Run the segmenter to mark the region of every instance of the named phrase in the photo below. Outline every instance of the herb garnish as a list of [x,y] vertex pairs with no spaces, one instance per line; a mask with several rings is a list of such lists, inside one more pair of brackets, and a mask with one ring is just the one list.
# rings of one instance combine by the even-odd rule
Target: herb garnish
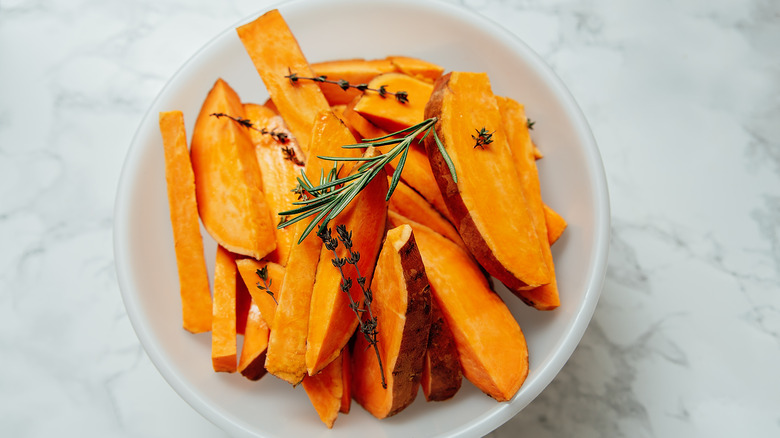
[[531,120],[532,119],[527,119],[527,127],[529,130],[533,130],[536,122]]
[[377,92],[382,97],[386,97],[388,94],[394,96],[399,103],[408,103],[408,93],[404,91],[391,92],[386,90],[386,84],[377,89],[369,88],[368,84],[363,83],[355,85],[351,84],[346,80],[342,79],[336,80],[328,80],[326,75],[322,75],[314,77],[302,77],[290,71],[290,74],[283,77],[290,79],[291,83],[295,84],[300,80],[310,80],[316,82],[335,84],[345,91],[350,88],[356,89],[362,92],[369,91]]
[[[372,290],[366,288],[366,278],[362,276],[358,267],[361,254],[357,251],[353,251],[352,232],[347,230],[345,225],[340,224],[336,226],[338,240],[332,236],[330,228],[320,228],[318,235],[327,249],[333,253],[332,265],[339,270],[342,278],[341,289],[349,298],[350,302],[349,306],[353,311],[358,321],[358,328],[366,340],[374,349],[379,365],[383,389],[387,387],[382,362],[377,345],[377,318],[372,314],[371,305],[373,299]],[[352,278],[346,277],[343,268],[347,263],[355,267],[357,276],[356,280],[362,291],[364,308],[362,309],[359,303],[354,301],[350,292],[352,285]],[[339,258],[336,251],[340,240],[348,252],[348,256]],[[364,320],[360,314],[367,312],[367,316]]]
[[474,148],[479,147],[484,149],[484,146],[488,145],[493,142],[492,136],[495,131],[489,133],[485,127],[484,127],[479,130],[474,129],[477,133],[477,136],[472,135],[471,137],[476,141]]
[[267,295],[268,293],[277,305],[278,305],[276,298],[270,287],[273,279],[269,280],[268,275],[268,266],[266,265],[262,268],[256,270],[256,274],[263,280],[263,285],[259,282],[256,284],[258,289],[266,291]]
[[362,143],[342,146],[346,148],[363,148],[371,146],[375,147],[396,145],[386,153],[372,157],[333,157],[319,156],[320,159],[332,161],[363,161],[356,173],[337,179],[337,171],[331,170],[329,181],[321,181],[320,185],[314,186],[308,179],[304,171],[298,181],[302,189],[308,193],[308,198],[293,203],[297,208],[277,213],[281,215],[298,216],[279,224],[279,228],[287,226],[311,216],[315,216],[301,235],[298,243],[302,242],[321,220],[319,232],[324,232],[329,222],[345,209],[350,202],[391,162],[400,154],[400,159],[393,173],[386,197],[389,201],[398,183],[411,145],[418,136],[422,135],[421,142],[431,133],[444,160],[453,178],[454,182],[458,181],[454,166],[442,143],[436,134],[434,127],[438,119],[434,117],[408,128],[384,136],[371,139],[364,139]]
[[281,149],[285,159],[292,162],[296,165],[301,166],[305,164],[298,157],[294,148],[290,145],[288,145],[289,137],[285,132],[275,131],[256,127],[249,119],[238,117],[223,113],[213,113],[209,115],[219,118],[225,117],[244,127],[255,130],[263,135],[268,135],[275,139],[278,142],[283,144]]

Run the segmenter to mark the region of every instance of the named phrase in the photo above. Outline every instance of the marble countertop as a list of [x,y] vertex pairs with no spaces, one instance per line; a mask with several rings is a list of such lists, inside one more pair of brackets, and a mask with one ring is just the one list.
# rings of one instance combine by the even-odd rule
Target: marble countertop
[[[780,56],[780,3],[765,0],[656,2],[596,0],[512,1],[464,1],[468,8],[492,18],[523,39],[547,61],[568,86],[588,118],[601,150],[610,189],[613,224],[609,266],[601,301],[579,347],[551,385],[523,411],[489,436],[569,437],[780,436]],[[133,134],[147,108],[168,79],[199,47],[238,19],[268,7],[268,1],[53,1],[1,0],[0,5],[0,333],[0,435],[17,437],[70,436],[216,437],[225,435],[181,400],[151,364],[129,323],[118,289],[112,250],[113,205],[119,173]]]

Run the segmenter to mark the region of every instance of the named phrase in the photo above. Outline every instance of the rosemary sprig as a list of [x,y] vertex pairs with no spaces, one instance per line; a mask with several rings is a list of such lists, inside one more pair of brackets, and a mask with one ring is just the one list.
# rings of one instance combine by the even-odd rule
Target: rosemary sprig
[[[387,389],[382,361],[377,346],[377,318],[372,314],[371,307],[373,297],[370,287],[366,289],[366,278],[361,275],[358,265],[361,254],[357,251],[353,251],[352,232],[347,230],[345,225],[339,223],[336,227],[338,240],[333,237],[329,228],[320,229],[318,235],[327,249],[333,253],[332,265],[339,270],[342,278],[341,287],[342,292],[346,293],[350,302],[349,306],[353,311],[358,321],[358,328],[368,343],[374,350],[379,364],[382,387]],[[357,275],[356,280],[362,291],[364,308],[352,298],[350,291],[352,287],[352,279],[345,275],[343,268],[347,263],[354,266]],[[347,257],[338,257],[336,250],[340,240],[348,252]],[[360,317],[363,312],[367,312],[367,318]]]
[[258,289],[266,291],[267,295],[268,293],[277,305],[279,305],[276,298],[270,287],[272,283],[272,279],[269,280],[268,275],[268,266],[266,265],[262,268],[256,270],[256,273],[261,280],[264,280],[262,285],[259,281],[256,285]]
[[294,148],[288,144],[289,140],[289,136],[284,132],[269,130],[265,128],[257,128],[249,119],[238,117],[223,113],[213,113],[209,115],[219,118],[225,117],[246,128],[254,130],[264,135],[268,135],[270,136],[283,145],[281,149],[285,159],[292,162],[296,165],[300,166],[304,166],[303,161],[298,157]]
[[395,144],[387,153],[372,157],[333,157],[319,156],[320,159],[332,161],[362,161],[356,173],[343,177],[337,177],[337,172],[331,171],[329,179],[314,187],[303,172],[298,181],[301,187],[308,194],[308,198],[292,203],[296,208],[278,213],[285,216],[297,216],[279,224],[279,229],[309,217],[313,217],[299,239],[298,244],[304,240],[317,224],[322,222],[318,232],[323,232],[327,227],[328,223],[344,210],[355,197],[375,178],[386,165],[400,155],[400,159],[393,173],[386,197],[386,201],[390,199],[400,179],[409,149],[413,141],[420,136],[423,141],[431,132],[437,146],[453,178],[454,182],[458,181],[454,166],[443,145],[436,134],[434,126],[438,119],[434,117],[415,125],[397,132],[373,139],[363,139],[364,143],[342,146],[346,148],[361,148],[371,146],[377,147]]
[[381,85],[379,89],[370,88],[367,84],[363,83],[355,85],[349,83],[346,79],[332,80],[328,80],[326,75],[322,75],[314,77],[302,77],[290,71],[290,74],[284,77],[287,78],[294,84],[301,80],[310,80],[316,82],[335,84],[345,91],[350,88],[356,89],[362,92],[370,91],[377,92],[382,97],[386,97],[388,94],[394,96],[399,103],[408,103],[408,93],[404,91],[391,92],[386,90],[386,85]]
[[472,135],[471,137],[476,141],[474,148],[479,147],[484,149],[484,146],[491,144],[493,141],[492,136],[495,131],[489,133],[486,128],[483,127],[479,130],[474,129],[477,133],[477,136]]

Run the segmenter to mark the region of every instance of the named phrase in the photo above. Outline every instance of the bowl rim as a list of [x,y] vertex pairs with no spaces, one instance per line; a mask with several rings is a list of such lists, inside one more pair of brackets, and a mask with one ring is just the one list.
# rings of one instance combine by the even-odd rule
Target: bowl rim
[[[429,0],[422,2],[411,0],[383,0],[387,4],[429,8],[457,15],[468,13],[475,20],[490,24],[507,42],[511,43],[534,68],[543,72],[551,89],[573,117],[572,122],[578,138],[583,142],[588,168],[593,169],[595,231],[602,239],[595,239],[591,253],[592,267],[589,271],[583,303],[575,313],[572,321],[553,350],[548,366],[541,370],[538,378],[528,383],[524,390],[528,394],[523,402],[518,402],[516,395],[511,401],[499,404],[493,409],[455,430],[438,436],[458,437],[481,436],[495,429],[513,417],[532,401],[551,383],[574,352],[591,320],[600,296],[606,272],[611,228],[610,203],[605,171],[597,144],[584,114],[571,93],[560,78],[532,48],[498,22],[465,6],[454,5],[443,0]],[[122,299],[132,326],[145,351],[158,371],[183,400],[216,426],[232,435],[257,436],[256,432],[248,429],[216,409],[189,387],[164,358],[160,345],[150,333],[147,317],[140,310],[136,283],[131,274],[126,247],[130,227],[128,209],[133,187],[128,180],[128,175],[140,165],[142,146],[139,142],[143,128],[165,93],[196,60],[201,54],[239,26],[274,8],[306,3],[312,0],[283,0],[266,6],[238,20],[211,38],[194,52],[173,74],[159,91],[140,120],[126,153],[117,185],[113,221],[113,245],[115,266]],[[351,3],[357,0],[327,0],[331,3]]]

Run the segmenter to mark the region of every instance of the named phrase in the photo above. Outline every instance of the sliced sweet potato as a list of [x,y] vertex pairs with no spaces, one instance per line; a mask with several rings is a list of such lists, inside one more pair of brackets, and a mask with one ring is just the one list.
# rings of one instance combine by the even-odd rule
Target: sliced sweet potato
[[[387,59],[376,60],[354,59],[329,61],[317,63],[312,63],[311,68],[316,76],[326,75],[329,80],[346,80],[351,84],[356,85],[370,82],[376,75],[395,71],[396,69],[392,62]],[[346,104],[363,93],[354,88],[343,89],[336,84],[324,83],[320,83],[319,85],[325,97],[331,105]]]
[[525,114],[524,107],[517,102],[508,98],[497,96],[497,100],[504,127],[517,171],[520,176],[521,188],[531,216],[533,225],[537,235],[545,262],[551,273],[550,283],[528,290],[516,290],[515,293],[528,304],[542,310],[551,310],[561,305],[555,275],[553,259],[548,238],[544,206],[541,196],[540,186],[533,148]]
[[342,361],[340,357],[339,359],[333,361],[318,374],[311,376],[307,376],[302,380],[302,385],[321,420],[328,428],[332,428],[342,405],[343,389]]
[[371,80],[368,85],[373,89],[379,89],[384,86],[388,92],[405,91],[408,95],[408,102],[400,102],[392,95],[383,96],[376,92],[365,92],[355,106],[354,110],[379,127],[389,132],[394,132],[422,122],[424,118],[424,109],[432,91],[432,84],[401,73],[387,73],[378,76]]
[[214,281],[213,313],[212,320],[212,362],[214,370],[218,372],[235,372],[237,355],[236,332],[236,267],[233,255],[222,246],[218,246],[216,255]]
[[399,182],[389,202],[388,209],[399,214],[429,227],[456,243],[465,249],[465,245],[457,231],[451,223],[446,219],[427,201],[419,194],[403,182]]
[[368,139],[381,137],[389,134],[375,125],[354,110],[354,107],[360,99],[360,95],[346,105],[344,112],[344,120],[353,132],[353,135],[362,139]]
[[434,81],[440,77],[444,71],[444,68],[438,65],[417,58],[402,56],[391,56],[387,58],[390,61],[397,71],[416,78],[430,82]]
[[[312,298],[307,340],[306,365],[309,375],[315,374],[338,356],[354,332],[358,322],[349,305],[349,298],[341,289],[342,278],[340,271],[332,263],[333,253],[323,246],[319,262]],[[335,226],[344,225],[348,231],[352,232],[353,250],[361,255],[356,268],[349,263],[342,268],[346,277],[353,279],[350,294],[357,303],[363,301],[362,292],[357,280],[359,272],[366,280],[366,284],[370,284],[375,264],[384,235],[387,207],[385,199],[388,188],[386,175],[381,171],[330,224],[335,234]],[[336,251],[339,257],[348,256],[347,250],[340,244]]]
[[[300,161],[301,152],[295,140],[291,139],[283,144],[270,135],[262,134],[256,130],[249,130],[250,136],[255,147],[255,155],[260,169],[265,198],[272,215],[272,220],[277,222],[281,219],[278,213],[288,209],[297,197],[290,189],[296,185],[301,168]],[[274,111],[267,107],[254,104],[244,104],[246,117],[257,129],[265,129],[270,132],[279,132],[289,134],[283,121]],[[286,265],[293,242],[293,232],[291,228],[282,228],[274,227],[276,242],[276,249],[265,257],[266,260]],[[295,157],[291,157],[285,153],[285,148],[289,148],[294,151]]]
[[[275,300],[278,296],[283,284],[286,271],[284,267],[276,263],[251,259],[241,259],[236,261],[237,268],[244,284],[252,298],[253,303],[257,306],[264,320],[269,327],[273,326],[275,313],[277,305]],[[267,266],[268,280],[270,289],[275,294],[272,296],[265,291],[258,288],[258,284],[264,285],[257,272],[257,271]]]
[[[310,233],[302,243],[293,245],[288,261],[287,270],[290,274],[286,278],[277,298],[278,304],[271,332],[265,368],[271,373],[295,385],[300,383],[306,373],[307,335],[309,328],[310,307],[322,246],[321,240],[314,233]],[[328,171],[334,163],[316,158],[318,156],[358,156],[359,149],[343,149],[341,146],[355,142],[349,130],[329,109],[318,115],[313,131],[311,155],[304,170],[311,181],[318,181],[322,169]],[[297,243],[308,223],[304,220],[291,225],[294,229],[294,241]],[[318,313],[324,309],[316,308]]]
[[199,214],[205,228],[217,242],[231,252],[260,259],[276,248],[274,230],[276,222],[272,222],[271,214],[262,192],[262,180],[252,144],[246,129],[225,117],[213,117],[212,113],[223,113],[238,117],[245,117],[243,107],[237,94],[220,78],[208,94],[195,124],[192,141],[191,152]]
[[[441,77],[435,84],[435,89],[426,108],[426,118],[437,117],[436,132],[453,162],[458,179],[456,184],[431,134],[426,138],[425,143],[436,180],[460,234],[470,251],[482,266],[514,292],[548,283],[552,280],[521,185],[520,177],[516,171],[503,127],[500,113],[486,73],[451,72]],[[491,134],[492,142],[476,148],[475,138],[482,129]],[[554,303],[534,303],[544,308]]]
[[411,227],[406,224],[387,231],[387,236],[378,260],[375,275],[371,285],[374,296],[372,307],[373,313],[377,320],[378,339],[377,343],[387,388],[382,388],[382,376],[375,350],[368,343],[364,336],[357,335],[353,359],[353,395],[356,401],[370,413],[380,419],[396,414],[413,402],[418,391],[431,321],[431,303],[430,288],[423,263]]
[[545,219],[547,226],[547,232],[549,244],[551,245],[557,241],[567,227],[567,223],[563,217],[547,205],[545,203],[544,208]]
[[163,143],[165,158],[165,168],[167,188],[179,280],[183,327],[190,332],[199,333],[211,330],[212,303],[208,277],[198,216],[194,177],[188,150],[183,115],[180,111],[159,113],[159,122]]
[[432,299],[432,307],[431,326],[421,379],[421,385],[426,401],[442,401],[452,398],[461,387],[461,367],[454,338],[436,299]]
[[351,386],[352,374],[352,369],[351,365],[352,361],[352,357],[350,345],[347,345],[342,351],[341,357],[342,365],[342,386],[343,388],[340,412],[347,414],[350,412],[352,396]]
[[408,222],[413,230],[431,287],[432,293],[441,309],[454,338],[464,376],[481,390],[498,401],[506,401],[512,398],[524,381],[528,372],[528,350],[522,331],[511,313],[499,296],[490,287],[480,268],[466,252],[454,243],[423,225],[411,222],[389,211],[388,220],[393,227]]
[[319,113],[330,108],[328,103],[316,82],[303,80],[294,82],[284,76],[294,73],[301,77],[313,77],[313,72],[292,32],[278,10],[274,9],[259,17],[255,20],[237,28],[237,33],[262,79],[279,113],[284,119],[306,155],[309,149],[313,122]]
[[244,377],[254,381],[258,380],[266,374],[266,370],[264,366],[269,334],[269,328],[264,319],[259,308],[254,301],[251,301],[246,324],[243,343],[237,369]]

